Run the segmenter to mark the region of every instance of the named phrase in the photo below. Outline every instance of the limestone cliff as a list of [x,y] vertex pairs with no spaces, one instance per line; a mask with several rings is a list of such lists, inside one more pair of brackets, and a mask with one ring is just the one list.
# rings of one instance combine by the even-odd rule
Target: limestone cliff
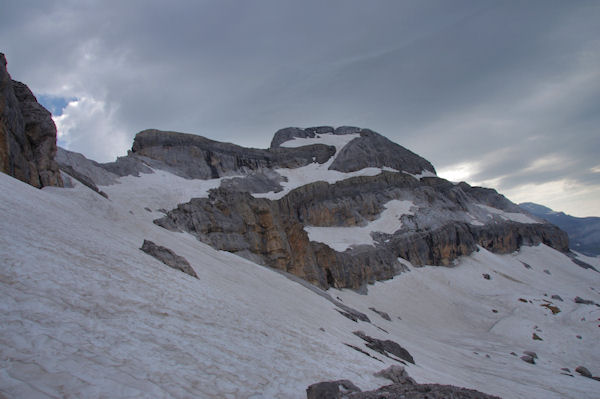
[[57,150],[56,143],[56,128],[49,111],[39,104],[31,91],[25,84],[12,80],[6,69],[6,60],[4,54],[0,53],[0,170],[20,180],[39,188],[46,186],[63,186],[58,166],[54,159]]

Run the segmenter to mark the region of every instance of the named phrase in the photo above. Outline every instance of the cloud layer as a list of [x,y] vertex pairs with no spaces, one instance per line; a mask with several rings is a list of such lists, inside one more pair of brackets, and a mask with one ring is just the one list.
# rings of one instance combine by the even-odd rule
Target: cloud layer
[[350,124],[372,128],[425,157],[447,176],[497,188],[515,201],[534,201],[577,215],[600,215],[600,131],[600,4],[596,2],[535,1],[523,2],[473,1],[306,1],[302,2],[217,0],[164,2],[163,1],[7,1],[0,16],[0,34],[13,78],[27,82],[36,94],[67,98],[71,101],[57,120],[62,145],[103,162],[126,153],[136,132],[150,127],[196,133],[215,139],[256,147],[267,147],[274,131],[281,127]]

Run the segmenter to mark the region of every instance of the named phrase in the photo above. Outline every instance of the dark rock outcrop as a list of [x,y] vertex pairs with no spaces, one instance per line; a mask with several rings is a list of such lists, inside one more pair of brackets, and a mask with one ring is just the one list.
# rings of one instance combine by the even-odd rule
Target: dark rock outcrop
[[475,390],[453,386],[436,384],[419,384],[415,382],[401,366],[392,366],[375,374],[375,376],[386,378],[391,380],[393,384],[384,386],[372,391],[368,391],[362,392],[358,387],[348,380],[326,381],[310,385],[307,390],[307,399],[381,399],[385,398],[392,399],[501,399],[498,397],[486,394]]
[[12,80],[6,69],[6,60],[4,54],[0,53],[0,171],[10,175],[37,188],[48,186],[63,186],[58,166],[54,159],[56,152],[56,128],[49,111],[39,104],[31,91],[25,84]]
[[391,318],[388,313],[381,311],[380,311],[373,307],[370,307],[369,309],[374,312],[376,313],[384,319],[388,321],[391,321]]
[[383,340],[366,335],[363,331],[355,331],[354,334],[362,339],[366,342],[366,346],[382,354],[382,355],[395,359],[389,355],[395,356],[395,357],[406,361],[415,365],[415,361],[408,351],[397,343],[393,341],[389,340]]
[[578,366],[575,370],[576,372],[585,377],[592,378],[592,374],[586,367],[582,366]]
[[586,299],[584,299],[578,296],[577,295],[574,299],[574,302],[578,304],[592,305],[596,305],[596,303],[594,301]]
[[361,392],[361,390],[349,380],[338,380],[336,381],[330,381],[318,383],[309,386],[306,391],[307,395],[307,399],[334,399],[346,397],[352,393]]
[[198,278],[198,276],[185,258],[176,254],[171,250],[165,247],[157,245],[153,242],[145,239],[142,246],[140,249],[144,252],[152,256],[173,269],[179,270],[193,277]]
[[383,398],[396,399],[474,399],[500,399],[499,397],[486,394],[475,390],[447,385],[433,384],[394,384],[385,386],[373,391],[362,392],[349,395],[344,397],[355,399],[379,399]]

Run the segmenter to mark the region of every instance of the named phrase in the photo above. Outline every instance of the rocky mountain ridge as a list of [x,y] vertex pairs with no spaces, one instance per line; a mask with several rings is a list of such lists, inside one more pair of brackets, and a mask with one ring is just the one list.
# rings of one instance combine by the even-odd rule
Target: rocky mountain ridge
[[[406,270],[403,259],[415,265],[436,265],[451,266],[458,257],[472,253],[480,246],[497,253],[510,253],[525,245],[545,244],[564,252],[569,250],[567,235],[556,227],[526,213],[494,190],[470,186],[466,183],[454,184],[436,176],[434,168],[429,162],[371,130],[348,126],[336,128],[324,126],[313,128],[286,128],[276,132],[270,149],[249,149],[188,134],[147,130],[137,134],[132,149],[127,156],[105,165],[88,163],[66,151],[59,151],[58,162],[81,172],[100,184],[111,184],[120,176],[150,172],[154,169],[166,170],[188,179],[221,179],[220,187],[211,191],[207,198],[196,198],[171,210],[154,222],[168,230],[188,232],[217,249],[228,251],[265,265],[294,274],[322,288],[334,287],[360,289],[368,283],[388,279]],[[368,230],[373,223],[389,223],[393,229],[367,231],[366,240],[340,247],[318,237],[324,233],[332,239],[357,229]],[[383,213],[401,203],[409,208],[391,218]]]

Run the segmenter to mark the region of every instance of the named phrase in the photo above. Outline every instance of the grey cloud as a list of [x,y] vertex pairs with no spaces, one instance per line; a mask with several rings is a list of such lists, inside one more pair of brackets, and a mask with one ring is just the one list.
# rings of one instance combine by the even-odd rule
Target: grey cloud
[[[112,110],[105,124],[131,139],[137,131],[152,127],[190,132],[253,147],[267,147],[274,130],[289,125],[349,124],[370,127],[429,159],[439,169],[466,161],[478,163],[480,169],[472,181],[499,179],[502,188],[513,188],[525,182],[542,182],[558,176],[597,185],[594,174],[579,173],[597,165],[600,92],[600,78],[593,72],[600,70],[600,4],[594,1],[539,1],[517,2],[479,1],[325,1],[170,1],[132,1],[6,1],[0,16],[0,35],[13,77],[26,81],[36,93],[72,97],[89,96]],[[526,171],[527,165],[552,153],[568,160],[570,166],[552,173]],[[99,139],[81,130],[76,150],[84,152]]]

